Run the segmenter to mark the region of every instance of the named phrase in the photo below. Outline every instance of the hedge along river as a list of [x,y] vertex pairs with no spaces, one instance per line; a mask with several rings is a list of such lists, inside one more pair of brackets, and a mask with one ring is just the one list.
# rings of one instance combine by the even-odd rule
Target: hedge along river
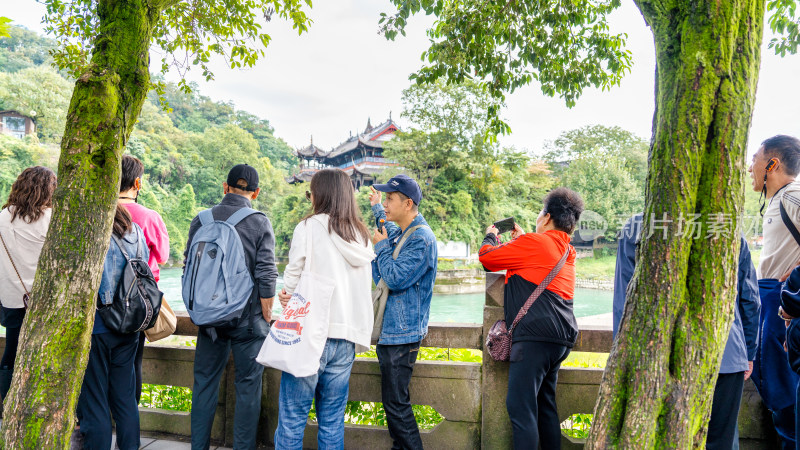
[[[483,309],[486,295],[482,292],[471,294],[452,294],[446,295],[434,294],[432,300],[430,322],[483,323]],[[585,317],[611,313],[613,291],[576,288],[574,303],[574,312],[576,317]],[[181,289],[181,282],[182,268],[173,269],[161,269],[159,286],[171,307],[176,311],[185,311],[185,306],[182,300]],[[281,308],[276,298],[274,309],[274,313],[280,313]],[[282,287],[282,278],[278,278],[278,290]]]

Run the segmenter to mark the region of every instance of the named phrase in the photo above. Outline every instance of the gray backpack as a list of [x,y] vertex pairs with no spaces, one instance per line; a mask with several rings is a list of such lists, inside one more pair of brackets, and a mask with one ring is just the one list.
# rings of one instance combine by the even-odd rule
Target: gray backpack
[[253,294],[254,283],[246,263],[243,245],[235,227],[243,219],[253,214],[264,214],[251,208],[241,208],[224,221],[215,220],[210,209],[204,210],[198,214],[201,224],[191,241],[182,278],[182,296],[188,313],[192,321],[198,326],[217,327],[229,327],[237,325]]

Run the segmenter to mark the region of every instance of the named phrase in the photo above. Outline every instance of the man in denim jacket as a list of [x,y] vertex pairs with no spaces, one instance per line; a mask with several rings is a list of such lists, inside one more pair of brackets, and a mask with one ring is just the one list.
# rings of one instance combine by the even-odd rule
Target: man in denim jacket
[[[373,236],[374,249],[377,256],[373,263],[373,279],[376,284],[383,278],[390,291],[385,310],[383,324],[377,347],[377,352],[382,378],[381,386],[383,403],[390,434],[393,440],[393,449],[422,449],[422,443],[410,402],[409,385],[421,340],[426,336],[432,295],[437,268],[437,251],[436,238],[418,209],[421,198],[421,191],[416,181],[405,175],[399,175],[390,179],[387,184],[373,186],[370,198],[373,213],[378,227]],[[405,231],[412,229],[397,258],[393,260],[393,252]],[[387,192],[386,201],[381,204],[381,192]]]

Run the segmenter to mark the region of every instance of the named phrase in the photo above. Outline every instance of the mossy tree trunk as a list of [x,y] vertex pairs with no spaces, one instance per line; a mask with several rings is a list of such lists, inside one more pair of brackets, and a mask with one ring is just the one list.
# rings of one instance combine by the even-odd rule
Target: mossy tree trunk
[[[765,4],[764,0],[681,0],[665,1],[635,0],[654,35],[657,58],[656,103],[649,163],[643,238],[637,250],[637,267],[628,294],[624,317],[603,378],[587,448],[704,448],[715,382],[735,305],[739,237],[738,217],[742,210],[746,147],[759,70]],[[681,218],[694,218],[704,225],[697,240]],[[728,229],[727,236],[706,237],[716,232],[708,224],[709,220]],[[668,226],[666,240],[660,227]],[[665,217],[673,222],[662,223]]]
[[40,260],[32,292],[33,300],[22,328],[12,387],[4,406],[2,441],[4,449],[67,449],[74,422],[75,410],[87,361],[97,293],[105,255],[107,251],[119,185],[121,156],[149,89],[149,50],[153,28],[159,16],[159,4],[146,0],[99,0],[96,4],[99,30],[89,65],[76,82],[68,113],[66,128],[62,142],[52,220]]

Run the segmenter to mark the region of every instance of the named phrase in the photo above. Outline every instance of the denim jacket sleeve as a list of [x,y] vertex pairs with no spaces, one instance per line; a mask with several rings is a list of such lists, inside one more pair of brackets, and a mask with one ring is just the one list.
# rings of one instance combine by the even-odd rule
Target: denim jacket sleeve
[[435,244],[426,238],[425,230],[416,230],[407,240],[396,260],[392,258],[393,246],[389,244],[389,240],[380,241],[375,247],[377,264],[373,266],[373,278],[377,268],[379,279],[383,279],[391,291],[401,291],[409,288],[419,281],[429,268],[430,252],[435,251]]
[[748,361],[754,361],[756,355],[761,304],[759,295],[757,275],[746,240],[742,237],[739,261],[738,278],[738,307],[744,332],[747,349],[747,357]]

